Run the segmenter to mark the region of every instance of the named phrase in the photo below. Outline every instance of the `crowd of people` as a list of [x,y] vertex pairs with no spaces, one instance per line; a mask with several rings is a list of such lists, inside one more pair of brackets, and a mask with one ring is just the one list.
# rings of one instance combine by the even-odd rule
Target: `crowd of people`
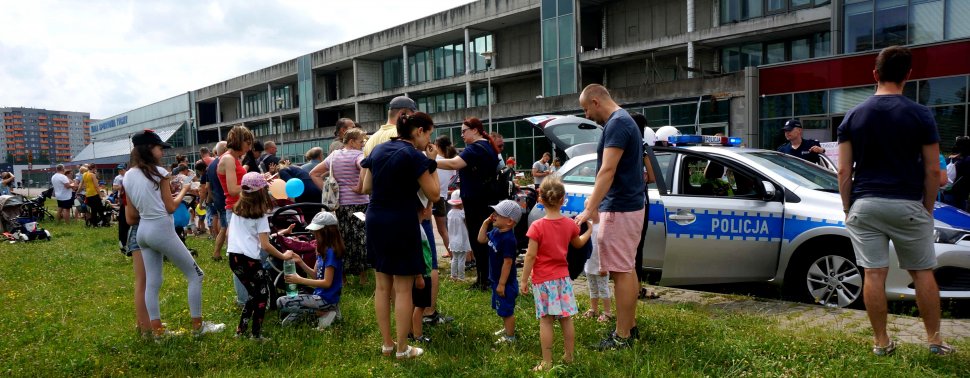
[[[605,87],[593,83],[583,90],[578,100],[587,117],[605,127],[598,147],[594,186],[580,214],[571,220],[560,212],[567,194],[548,153],[530,166],[545,214],[528,227],[528,242],[521,273],[517,272],[518,245],[513,228],[525,218],[518,202],[494,198],[487,184],[502,165],[516,165],[514,158],[502,159],[502,136],[488,133],[480,120],[469,116],[460,127],[465,148],[458,152],[447,137],[432,140],[435,124],[409,97],[396,97],[388,104],[387,123],[370,136],[349,119],[340,120],[328,154],[316,146],[305,153],[307,163],[299,167],[278,156],[275,142],[259,143],[245,126],[238,125],[191,167],[180,158],[170,170],[160,167],[165,148],[171,147],[149,129],[132,136],[131,164],[114,179],[126,232],[119,230],[119,239],[134,261],[136,323],[145,336],[163,337],[167,331],[160,317],[159,300],[163,257],[176,266],[186,278],[192,327],[197,335],[224,330],[225,324],[203,321],[201,293],[204,274],[187,248],[171,215],[182,205],[194,208],[200,230],[207,228],[215,240],[212,260],[227,258],[241,312],[234,334],[265,341],[262,325],[269,303],[267,258],[290,261],[306,275],[286,274],[284,282],[315,288],[312,292],[277,299],[286,326],[311,318],[320,329],[341,318],[340,295],[345,285],[369,285],[370,270],[374,270],[374,322],[379,326],[381,354],[407,360],[421,356],[431,340],[423,331],[424,325],[453,321],[438,311],[438,257],[451,258],[450,279],[464,282],[466,260],[474,261],[477,273],[472,287],[492,291],[490,305],[502,322],[495,344],[516,343],[516,297],[531,293],[539,326],[541,359],[534,370],[547,370],[553,365],[554,323],[561,324],[565,364],[574,360],[574,317],[579,313],[567,260],[567,248],[594,244],[586,267],[592,307],[584,315],[616,326],[596,347],[601,350],[624,349],[641,336],[636,323],[637,299],[642,296],[640,262],[647,216],[646,185],[652,178],[642,142],[645,119],[634,117],[616,103]],[[849,233],[866,274],[865,299],[875,333],[874,354],[891,354],[896,345],[885,332],[885,298],[878,295],[888,262],[880,230],[893,228],[869,223],[900,216],[887,213],[867,219],[859,212],[898,208],[879,205],[883,201],[908,201],[906,209],[933,209],[924,194],[923,174],[912,176],[913,185],[893,188],[879,187],[885,171],[874,171],[870,161],[892,161],[922,173],[922,162],[903,159],[893,151],[910,150],[935,158],[939,149],[927,148],[939,140],[931,119],[916,118],[925,129],[920,139],[876,149],[865,142],[884,109],[892,108],[896,117],[908,112],[924,115],[918,106],[897,98],[905,77],[899,77],[901,53],[883,58],[882,70],[875,75],[881,92],[849,114],[839,130],[842,187]],[[313,238],[293,238],[292,227],[273,233],[267,214],[277,205],[269,190],[274,180],[303,180],[306,190],[293,201],[319,203],[328,181],[336,181],[339,206],[307,215],[306,229]],[[938,292],[933,303],[932,248],[916,242],[895,247],[914,278],[933,353],[951,353],[939,334]],[[76,179],[60,166],[52,181],[61,218],[70,219],[77,190],[92,208],[98,203],[97,176],[84,167]],[[798,121],[784,128],[791,143],[782,150],[807,159],[825,151],[816,143],[802,140]],[[933,236],[921,224],[908,231],[913,239]],[[433,227],[437,228],[445,249],[439,256]],[[293,250],[314,251],[312,267],[303,255]],[[855,183],[844,177],[856,163]],[[457,175],[459,190],[448,190]],[[938,174],[927,164],[926,178]]]

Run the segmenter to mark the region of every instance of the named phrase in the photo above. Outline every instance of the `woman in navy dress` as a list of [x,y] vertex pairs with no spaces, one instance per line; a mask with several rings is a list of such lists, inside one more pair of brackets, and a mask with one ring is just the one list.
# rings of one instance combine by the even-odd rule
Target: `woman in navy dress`
[[409,346],[407,337],[414,308],[411,296],[415,278],[425,271],[418,215],[419,211],[430,211],[430,207],[422,206],[417,193],[422,192],[427,198],[437,198],[439,190],[434,153],[429,156],[424,153],[430,143],[434,124],[427,114],[418,112],[412,115],[402,115],[397,121],[397,130],[399,137],[377,146],[361,164],[362,168],[369,168],[363,172],[363,190],[371,193],[371,201],[366,214],[366,241],[368,257],[376,272],[375,311],[379,328],[383,339],[382,353],[388,355],[395,350],[394,340],[391,336],[390,323],[390,308],[392,291],[396,324],[397,358],[413,358],[423,353],[422,349]]

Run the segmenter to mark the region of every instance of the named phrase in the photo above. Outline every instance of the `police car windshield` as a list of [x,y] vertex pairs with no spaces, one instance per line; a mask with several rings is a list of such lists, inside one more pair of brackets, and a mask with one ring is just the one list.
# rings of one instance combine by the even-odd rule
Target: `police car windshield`
[[811,189],[829,192],[838,192],[838,180],[835,174],[817,165],[799,158],[780,153],[769,151],[759,151],[745,154],[748,158],[760,164],[769,170],[782,176],[798,185]]

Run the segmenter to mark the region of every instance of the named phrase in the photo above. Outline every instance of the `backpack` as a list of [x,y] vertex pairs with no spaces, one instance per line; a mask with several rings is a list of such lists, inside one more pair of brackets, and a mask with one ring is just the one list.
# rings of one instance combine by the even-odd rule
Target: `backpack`
[[[472,171],[484,178],[483,182],[486,194],[485,196],[490,204],[495,204],[506,199],[513,199],[516,193],[517,189],[514,181],[515,177],[515,170],[506,166],[499,168],[497,164],[494,173],[488,172],[478,172],[478,167],[473,167]],[[470,144],[469,147],[482,148],[479,144]],[[492,153],[489,149],[488,153]]]

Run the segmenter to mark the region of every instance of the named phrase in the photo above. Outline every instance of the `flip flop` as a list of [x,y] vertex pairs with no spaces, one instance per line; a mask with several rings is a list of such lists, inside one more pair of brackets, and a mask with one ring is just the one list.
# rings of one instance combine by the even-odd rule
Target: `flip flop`
[[956,349],[949,345],[944,343],[945,344],[929,344],[929,351],[933,354],[940,356],[944,356],[952,354],[956,352]]
[[[895,340],[890,340],[889,344],[883,347],[877,346],[873,346],[872,351],[875,355],[880,356],[889,356],[893,354],[897,347]],[[932,345],[931,347],[931,353],[932,351]]]

